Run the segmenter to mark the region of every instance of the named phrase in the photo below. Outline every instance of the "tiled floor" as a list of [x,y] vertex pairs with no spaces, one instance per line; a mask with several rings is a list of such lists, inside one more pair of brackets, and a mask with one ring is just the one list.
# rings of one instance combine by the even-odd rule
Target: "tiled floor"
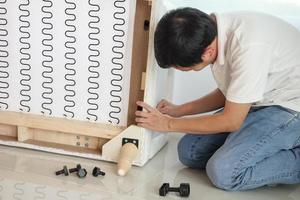
[[[61,200],[112,200],[135,200],[178,199],[209,200],[245,200],[249,199],[254,200],[300,200],[300,185],[273,187],[274,188],[267,187],[256,190],[244,192],[227,192],[214,188],[210,183],[205,173],[194,170],[188,169],[179,163],[176,152],[176,145],[181,135],[174,134],[170,139],[169,144],[154,158],[143,168],[134,167],[126,177],[120,177],[116,175],[116,165],[111,163],[59,155],[11,147],[0,146],[0,200],[20,199],[25,200],[38,200],[42,199]],[[189,198],[182,198],[173,193],[161,198],[158,194],[158,189],[163,182],[168,182],[173,186],[177,186],[183,182],[189,182],[191,186],[191,194]],[[74,174],[67,177],[63,176],[55,176],[54,172],[60,169],[64,164],[71,168],[74,167],[79,163],[88,170],[89,174],[85,179],[79,179]],[[94,177],[90,174],[94,166],[98,166],[107,173],[105,177]]]

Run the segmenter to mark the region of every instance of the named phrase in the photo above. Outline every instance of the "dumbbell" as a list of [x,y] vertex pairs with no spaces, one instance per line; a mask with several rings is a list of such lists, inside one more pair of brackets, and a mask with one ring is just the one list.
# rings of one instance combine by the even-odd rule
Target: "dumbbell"
[[181,183],[179,187],[180,188],[174,188],[169,186],[169,183],[162,183],[164,184],[160,187],[159,191],[159,195],[162,196],[167,196],[165,195],[169,192],[179,192],[179,195],[183,197],[188,197],[190,193],[190,187],[189,183]]

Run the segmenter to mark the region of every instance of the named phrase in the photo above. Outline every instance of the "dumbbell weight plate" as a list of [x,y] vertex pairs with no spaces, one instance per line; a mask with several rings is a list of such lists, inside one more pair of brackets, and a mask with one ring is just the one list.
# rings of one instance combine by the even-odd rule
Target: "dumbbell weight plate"
[[166,196],[166,195],[168,192],[169,187],[169,183],[165,183],[160,187],[159,191],[159,195],[162,196]]
[[190,195],[190,187],[189,183],[181,183],[179,188],[180,190],[180,196],[187,197]]

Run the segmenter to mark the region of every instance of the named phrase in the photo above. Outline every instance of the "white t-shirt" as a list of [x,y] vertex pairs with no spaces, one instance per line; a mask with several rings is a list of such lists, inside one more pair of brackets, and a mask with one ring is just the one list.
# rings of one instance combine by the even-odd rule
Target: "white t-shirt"
[[296,28],[284,21],[276,17],[262,13],[252,12],[231,12],[233,13],[220,14],[216,13],[212,14],[216,17],[218,29],[218,57],[214,64],[211,66],[213,74],[219,88],[227,99],[232,102],[239,103],[251,103],[255,106],[280,105],[300,112],[300,32]]

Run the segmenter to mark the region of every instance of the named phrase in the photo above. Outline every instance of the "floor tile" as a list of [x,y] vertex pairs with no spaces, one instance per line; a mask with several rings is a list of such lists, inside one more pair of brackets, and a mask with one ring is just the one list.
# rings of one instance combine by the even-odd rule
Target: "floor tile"
[[[121,177],[116,175],[116,165],[112,163],[75,157],[54,154],[13,147],[0,146],[0,200],[21,199],[27,200],[34,199],[62,199],[83,200],[87,199],[92,200],[96,199],[111,200],[154,200],[158,199],[171,200],[175,199],[216,200],[234,200],[241,199],[245,200],[249,199],[260,200],[300,200],[300,185],[273,187],[265,187],[255,190],[243,192],[226,192],[212,186],[204,171],[189,169],[182,165],[178,160],[176,148],[179,138],[183,135],[177,134],[173,134],[170,138],[168,145],[163,148],[154,158],[143,167],[133,167],[126,177]],[[159,188],[163,182],[169,182],[171,186],[177,187],[181,183],[190,183],[191,187],[191,192],[190,197],[186,198],[179,197],[176,193],[170,193],[165,197],[159,197],[158,192]],[[65,165],[71,168],[75,167],[79,162],[89,173],[86,178],[80,179],[74,173],[67,176],[56,176],[54,173],[59,170]],[[96,166],[100,167],[102,171],[106,172],[106,176],[94,178],[91,174],[92,170]]]

